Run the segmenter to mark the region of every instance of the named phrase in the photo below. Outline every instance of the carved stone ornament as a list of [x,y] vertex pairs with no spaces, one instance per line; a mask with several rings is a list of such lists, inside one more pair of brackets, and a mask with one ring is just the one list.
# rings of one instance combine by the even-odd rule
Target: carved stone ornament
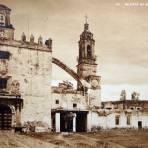
[[17,80],[13,80],[15,81],[12,81],[11,86],[11,93],[14,94],[19,95],[20,94],[19,89],[20,91],[20,85],[18,81]]
[[0,74],[3,75],[7,74],[8,70],[8,61],[4,59],[0,59]]
[[0,38],[3,38],[4,36],[4,30],[1,30],[0,28]]
[[92,88],[96,89],[99,88],[99,84],[98,80],[95,79],[91,81]]

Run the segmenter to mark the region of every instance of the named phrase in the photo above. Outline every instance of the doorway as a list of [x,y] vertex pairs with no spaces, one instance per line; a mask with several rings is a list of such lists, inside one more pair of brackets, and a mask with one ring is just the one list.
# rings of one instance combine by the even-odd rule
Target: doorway
[[78,112],[76,116],[76,132],[86,132],[87,130],[87,113],[85,112]]
[[138,121],[138,129],[142,129],[142,121]]
[[142,129],[142,121],[138,121],[138,129]]
[[60,115],[60,131],[63,132],[72,132],[73,130],[73,113],[71,112],[62,112]]
[[0,129],[2,130],[6,130],[11,129],[12,117],[12,112],[9,106],[4,104],[0,104]]

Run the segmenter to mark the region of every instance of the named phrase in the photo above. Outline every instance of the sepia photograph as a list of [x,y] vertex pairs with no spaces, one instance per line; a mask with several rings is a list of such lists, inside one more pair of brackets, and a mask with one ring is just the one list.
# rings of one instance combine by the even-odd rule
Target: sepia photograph
[[148,148],[148,17],[148,0],[0,0],[0,148]]

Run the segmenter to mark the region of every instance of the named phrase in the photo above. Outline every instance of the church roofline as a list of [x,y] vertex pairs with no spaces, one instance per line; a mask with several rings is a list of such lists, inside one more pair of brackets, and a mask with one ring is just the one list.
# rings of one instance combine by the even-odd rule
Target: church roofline
[[40,44],[33,42],[35,43],[27,42],[28,41],[24,42],[16,40],[9,40],[4,38],[0,38],[0,46],[9,46],[19,48],[30,49],[35,50],[48,52],[52,52],[52,47],[50,48],[45,45],[46,44],[38,45]]

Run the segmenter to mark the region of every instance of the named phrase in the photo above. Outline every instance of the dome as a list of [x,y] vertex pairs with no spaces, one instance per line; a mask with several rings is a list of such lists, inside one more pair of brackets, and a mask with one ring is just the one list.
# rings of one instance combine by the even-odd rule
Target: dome
[[11,11],[11,9],[6,6],[2,4],[0,4],[0,10],[7,10]]

